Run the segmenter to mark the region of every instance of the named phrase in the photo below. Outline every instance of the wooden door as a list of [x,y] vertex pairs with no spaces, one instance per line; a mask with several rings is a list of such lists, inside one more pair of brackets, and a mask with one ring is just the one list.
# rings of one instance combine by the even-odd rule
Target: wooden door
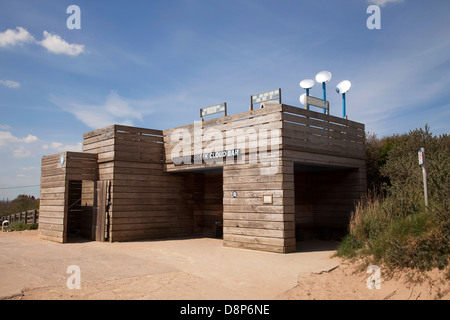
[[108,215],[107,213],[109,205],[108,192],[109,181],[96,181],[95,184],[94,207],[92,240],[103,242],[108,240]]

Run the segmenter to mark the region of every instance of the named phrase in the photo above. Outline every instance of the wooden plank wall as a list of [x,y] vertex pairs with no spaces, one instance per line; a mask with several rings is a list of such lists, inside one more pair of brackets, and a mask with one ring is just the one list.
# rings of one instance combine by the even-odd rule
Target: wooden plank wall
[[[205,139],[205,134],[210,128],[222,133],[224,149],[228,146],[230,141],[235,143],[231,145],[236,147],[237,136],[242,133],[247,134],[251,128],[258,130],[262,129],[273,130],[279,130],[281,138],[279,148],[289,150],[314,154],[337,156],[352,159],[365,159],[365,126],[360,123],[337,117],[286,105],[280,104],[216,119],[204,121],[199,125],[192,124],[163,131],[165,148],[166,170],[170,172],[181,171],[211,167],[207,164],[184,166],[186,165],[174,165],[171,160],[172,156],[172,150],[182,142],[180,131],[187,134],[191,137],[187,142],[192,156],[196,153],[194,140],[198,139],[203,142],[197,144],[197,148],[204,150],[211,144],[211,139]],[[202,136],[195,136],[195,128],[201,128],[198,133]],[[241,151],[246,155],[251,150],[247,148]],[[229,133],[236,134],[227,140]],[[245,131],[235,131],[241,129]],[[351,161],[347,164],[352,165]]]
[[[67,229],[69,198],[69,190],[68,185],[70,180],[93,180],[97,179],[97,156],[93,155],[74,152],[66,152],[62,153],[43,157],[41,163],[41,185],[39,233],[41,238],[50,240],[62,243],[67,241]],[[60,164],[60,156],[64,154],[65,160],[63,165]]]
[[100,180],[111,180],[112,190],[111,198],[112,202],[110,213],[110,241],[127,241],[145,239],[156,239],[193,235],[193,220],[192,207],[186,204],[192,195],[187,193],[185,177],[179,174],[169,174],[164,172],[163,131],[115,125],[85,134],[83,150],[98,153]]
[[299,151],[352,158],[365,159],[365,136],[364,125],[356,122],[329,115],[285,105],[283,105],[283,134],[283,149]]
[[[293,191],[293,180],[285,176],[283,161],[279,158],[278,173],[269,175],[261,175],[262,164],[225,165],[223,170],[224,180],[224,246],[252,249],[266,251],[284,253],[295,251],[295,224],[294,217],[295,203]],[[263,195],[273,195],[273,204],[263,204]],[[233,191],[237,192],[237,197],[233,198]]]
[[[261,170],[265,166],[260,159],[255,163],[249,163],[249,156],[257,153],[260,149],[254,150],[245,147],[239,160],[244,160],[241,164],[223,162],[223,193],[224,245],[229,246],[277,252],[290,252],[295,250],[296,188],[294,170],[294,162],[351,168],[356,168],[356,173],[352,175],[352,190],[359,194],[365,184],[365,170],[364,125],[353,121],[285,105],[274,105],[269,107],[202,122],[200,135],[204,135],[208,128],[212,128],[221,133],[224,139],[231,130],[243,129],[246,133],[253,129],[280,130],[280,144],[274,147],[280,150],[278,157],[276,174],[262,175]],[[171,150],[181,142],[175,132],[184,132],[189,134],[190,154],[196,154],[194,147],[194,139],[201,139],[202,153],[211,141],[202,136],[198,137],[194,135],[195,124],[164,131],[166,166],[167,171],[173,172],[212,167],[208,164],[192,165],[174,165],[171,161]],[[333,203],[313,206],[309,204],[303,204],[302,211],[309,213],[309,219],[316,223],[340,223],[349,206]],[[330,188],[338,176],[327,179],[326,175],[319,176],[317,180],[319,184],[318,190],[326,193],[320,188]],[[263,194],[273,194],[274,201],[273,205],[262,205]],[[231,191],[237,191],[238,197],[232,198]],[[231,149],[226,146],[227,139],[223,149]],[[237,136],[230,138],[236,142]],[[300,219],[308,219],[306,215]],[[305,186],[301,185],[299,190]]]
[[60,158],[61,154],[54,154],[56,155],[44,156],[41,161],[41,181],[40,204],[39,234],[41,238],[61,243],[65,242],[65,234],[64,221],[66,209],[66,167],[60,165]]
[[[215,166],[210,164],[192,165],[174,165],[171,160],[172,150],[181,141],[174,137],[177,130],[186,132],[190,135],[189,148],[192,155],[199,151],[194,150],[194,139],[200,139],[202,148],[201,152],[205,152],[211,141],[204,137],[210,128],[222,134],[223,140],[223,150],[240,149],[242,155],[230,162],[224,159],[223,166],[223,238],[225,246],[269,251],[274,252],[289,252],[295,250],[294,198],[293,193],[289,200],[285,200],[285,189],[290,186],[293,191],[293,181],[288,181],[284,178],[282,160],[279,152],[281,139],[272,146],[271,136],[281,136],[282,122],[282,105],[276,105],[269,107],[211,120],[205,121],[201,124],[200,136],[196,136],[194,124],[164,131],[166,166],[168,172],[184,171],[199,168],[205,169]],[[259,134],[262,130],[268,130],[268,142],[263,145],[259,143],[258,148],[252,149],[248,143],[254,133]],[[274,198],[274,203],[269,205],[261,203],[263,194],[271,194]],[[262,174],[262,169],[272,169],[273,174]],[[257,153],[265,148],[269,151],[266,155]],[[246,138],[245,145],[240,144],[242,138]],[[232,191],[237,191],[237,197],[233,198]]]
[[[365,183],[364,125],[336,117],[284,105],[272,105],[265,108],[202,122],[199,136],[195,136],[197,123],[164,131],[115,125],[84,134],[83,154],[72,154],[72,158],[64,167],[59,167],[59,155],[44,157],[42,161],[42,183],[41,198],[42,236],[63,242],[65,238],[65,221],[68,194],[67,181],[74,180],[87,181],[82,183],[82,202],[87,207],[93,203],[93,180],[111,181],[111,205],[109,213],[109,241],[122,241],[187,236],[204,230],[198,226],[206,221],[218,221],[223,210],[224,245],[228,246],[278,252],[290,252],[295,250],[295,229],[296,219],[329,222],[341,214],[343,204],[333,202],[338,195],[337,189],[347,186],[356,194],[363,191]],[[222,150],[241,148],[240,156],[222,164],[174,165],[171,160],[173,148],[179,146],[180,140],[176,134],[183,131],[191,136],[189,147],[192,155],[196,153],[194,141],[200,139],[201,152],[206,151],[212,140],[204,137],[211,130],[221,133],[224,139]],[[305,185],[295,181],[302,178],[294,172],[294,163],[300,163],[347,168],[352,168],[352,173],[342,178],[340,170],[335,176],[319,175],[312,178],[318,183],[314,188],[326,195],[330,202],[319,205],[300,202],[296,197]],[[246,138],[250,139],[252,131],[258,133],[263,129],[281,136],[276,145],[267,147],[260,145],[253,149],[246,145],[239,145],[239,139]],[[201,175],[189,170],[214,168],[223,168],[223,173],[215,175]],[[262,204],[263,195],[273,195],[273,204]],[[296,214],[296,208],[310,213],[300,218]],[[332,182],[339,177],[345,181],[337,185]],[[222,190],[218,182],[221,175],[223,183]],[[269,168],[273,170],[271,174],[262,171]],[[267,148],[268,155],[259,154]],[[232,191],[237,191],[237,197],[232,197]]]
[[[270,138],[270,134],[281,136],[282,121],[281,123],[281,105],[275,105],[262,109],[254,110],[233,115],[205,121],[198,125],[192,124],[163,131],[166,168],[168,172],[182,172],[189,170],[222,167],[223,163],[218,164],[182,165],[174,165],[172,162],[172,150],[183,142],[180,132],[184,132],[190,136],[190,140],[187,140],[188,150],[190,150],[190,155],[195,155],[201,148],[201,152],[205,152],[214,140],[207,137],[211,132],[220,133],[222,137],[222,147],[215,151],[229,150],[238,148],[241,149],[241,155],[246,155],[254,151],[249,144],[249,140],[255,138],[262,130],[267,130]],[[271,151],[270,140],[266,150]],[[260,144],[259,148],[267,146]],[[202,141],[198,144],[194,140]],[[224,158],[223,162],[228,162]],[[248,161],[248,159],[243,159],[243,161]],[[198,132],[194,131],[197,127]],[[259,147],[254,150],[258,151]]]

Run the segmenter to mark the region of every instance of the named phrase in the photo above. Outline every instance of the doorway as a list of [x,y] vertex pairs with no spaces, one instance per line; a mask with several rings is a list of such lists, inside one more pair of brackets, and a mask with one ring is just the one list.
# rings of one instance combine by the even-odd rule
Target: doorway
[[359,190],[355,190],[355,181],[358,169],[329,166],[324,166],[296,163],[294,167],[295,199],[295,233],[297,241],[308,240],[340,240],[347,232],[351,213],[360,194]]
[[68,242],[73,242],[85,240],[90,241],[107,241],[109,237],[109,217],[108,212],[110,200],[108,197],[110,185],[107,181],[71,180],[68,182],[67,203],[67,216],[66,233]]
[[223,237],[223,172],[222,168],[218,169],[199,170],[188,174],[190,176],[192,195],[192,206],[194,230],[194,235],[202,237],[221,238]]
[[92,204],[89,208],[83,201],[83,181],[79,180],[71,180],[68,182],[67,209],[67,239],[69,242],[81,239],[91,240],[92,211]]

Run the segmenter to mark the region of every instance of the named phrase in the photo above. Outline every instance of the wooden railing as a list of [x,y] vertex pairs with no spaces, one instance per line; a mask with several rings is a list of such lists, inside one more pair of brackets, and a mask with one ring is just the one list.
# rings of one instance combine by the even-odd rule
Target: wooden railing
[[334,155],[344,156],[352,158],[365,158],[365,126],[360,123],[337,117],[286,105],[283,105],[283,148],[293,150]]
[[10,224],[13,223],[18,222],[22,222],[26,224],[31,224],[38,223],[39,217],[39,210],[35,209],[37,210],[30,210],[23,212],[9,215],[5,215],[1,217],[2,222],[3,221],[8,220]]

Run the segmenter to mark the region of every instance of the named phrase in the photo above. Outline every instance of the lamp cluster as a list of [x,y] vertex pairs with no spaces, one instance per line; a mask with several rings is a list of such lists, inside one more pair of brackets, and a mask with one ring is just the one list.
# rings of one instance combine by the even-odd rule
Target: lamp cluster
[[[306,90],[306,93],[301,95],[299,99],[301,103],[305,105],[306,100],[306,96],[310,97],[310,89],[314,86],[316,82],[322,84],[323,100],[324,104],[326,104],[326,84],[331,80],[332,76],[331,72],[327,71],[321,71],[315,75],[315,80],[311,79],[306,79],[302,80],[299,84],[302,88]],[[349,90],[351,86],[351,82],[348,80],[343,80],[337,84],[336,89],[336,93],[342,94],[343,104],[343,118],[347,118],[346,109],[346,99],[345,95]],[[307,104],[306,107],[309,111],[311,105]],[[326,111],[324,108],[324,114]]]

